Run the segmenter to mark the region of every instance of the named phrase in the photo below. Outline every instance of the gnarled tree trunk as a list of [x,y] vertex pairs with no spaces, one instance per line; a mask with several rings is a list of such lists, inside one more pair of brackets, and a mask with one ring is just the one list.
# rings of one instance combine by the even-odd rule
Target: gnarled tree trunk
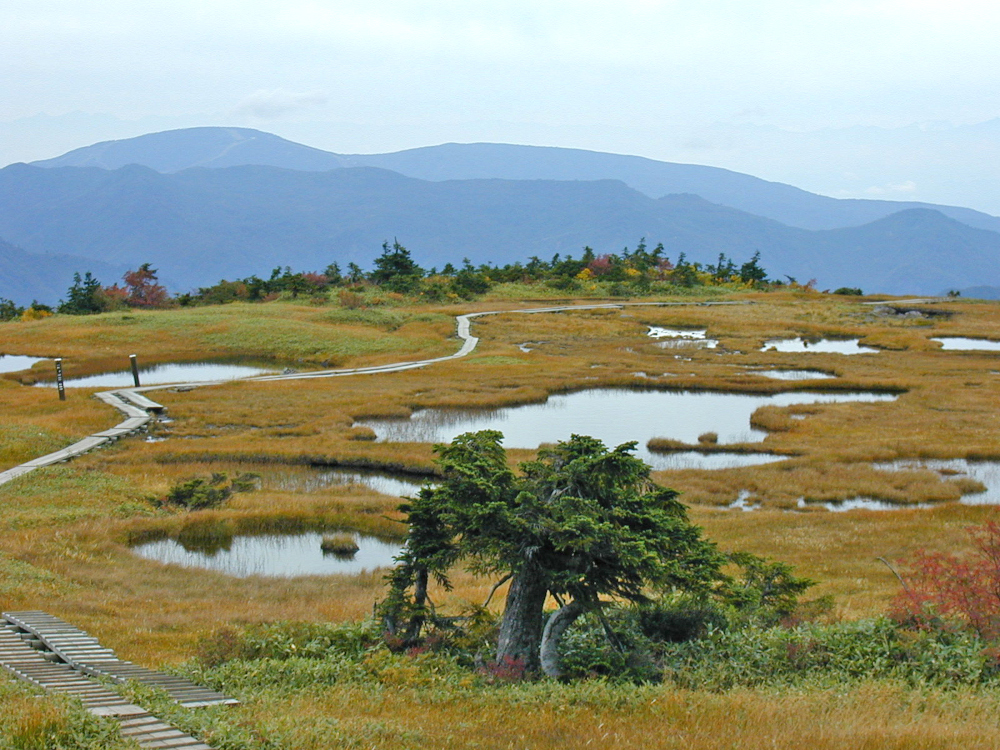
[[519,660],[527,671],[537,671],[539,667],[539,660],[544,604],[547,594],[547,585],[534,566],[527,565],[514,575],[507,595],[505,609],[501,620],[496,660],[500,664],[505,664]]
[[418,569],[414,578],[414,611],[403,637],[406,645],[411,646],[418,643],[422,629],[426,619],[426,610],[428,579],[429,575],[427,569],[422,567]]
[[566,629],[585,611],[585,607],[578,601],[575,600],[552,613],[546,622],[542,637],[540,649],[540,663],[542,671],[546,676],[558,679],[561,675],[558,650],[559,643]]

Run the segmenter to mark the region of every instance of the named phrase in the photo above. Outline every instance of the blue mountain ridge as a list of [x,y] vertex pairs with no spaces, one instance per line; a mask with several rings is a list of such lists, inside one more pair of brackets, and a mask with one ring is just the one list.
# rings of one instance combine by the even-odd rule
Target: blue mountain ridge
[[[686,193],[653,198],[615,179],[566,181],[485,179],[428,181],[373,167],[341,167],[325,171],[302,171],[271,166],[195,167],[168,174],[134,164],[111,170],[94,167],[42,167],[20,164],[0,170],[0,236],[33,254],[77,256],[114,269],[150,261],[173,290],[183,290],[288,265],[300,270],[320,270],[333,261],[369,266],[384,240],[398,237],[425,267],[469,258],[475,263],[525,261],[530,255],[578,254],[585,244],[600,252],[617,251],[641,238],[664,243],[671,258],[684,251],[691,259],[712,263],[721,251],[741,262],[759,250],[770,273],[817,280],[820,287],[860,286],[867,291],[930,294],[944,289],[999,283],[1000,234],[970,227],[927,208],[906,209],[860,226],[814,231],[788,226]],[[0,296],[12,297],[11,287],[0,285]]]

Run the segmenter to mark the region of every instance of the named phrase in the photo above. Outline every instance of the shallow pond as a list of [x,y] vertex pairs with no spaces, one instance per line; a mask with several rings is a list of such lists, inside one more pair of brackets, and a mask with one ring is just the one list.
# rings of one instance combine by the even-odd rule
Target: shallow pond
[[1000,341],[962,337],[941,337],[929,339],[932,341],[940,342],[943,350],[972,351],[1000,351]]
[[[807,503],[804,498],[799,498],[796,504],[797,509],[802,510],[821,507],[832,512],[843,512],[860,509],[882,511],[891,511],[905,509],[923,509],[931,506],[924,504],[897,504],[871,498],[858,496],[838,502],[825,502]],[[748,502],[752,494],[745,490],[741,490],[736,499],[726,507],[730,510],[752,511],[761,510],[761,505]]]
[[[921,469],[936,471],[945,479],[965,476],[980,482],[987,487],[983,492],[963,495],[959,502],[968,505],[1000,505],[1000,461],[970,461],[963,459],[914,459],[874,463],[873,468],[885,471],[895,471]],[[892,511],[906,509],[924,509],[936,506],[930,503],[898,504],[868,497],[859,496],[838,502],[807,503],[803,498],[799,499],[796,507],[802,509],[814,507],[822,507],[835,513],[858,509],[882,511]],[[756,510],[761,506],[748,504],[749,492],[741,491],[734,502],[727,507],[731,509]]]
[[655,469],[660,470],[681,470],[688,469],[711,470],[738,468],[776,462],[788,458],[788,456],[763,453],[720,452],[704,453],[696,451],[680,451],[668,453],[656,453],[652,454],[655,458]]
[[[232,380],[277,372],[280,368],[274,365],[263,365],[211,362],[191,363],[161,364],[139,369],[140,381],[142,386],[174,383],[205,382]],[[99,374],[65,380],[66,387],[93,387],[110,388],[129,387],[134,385],[131,369],[116,372]],[[55,387],[55,380],[37,383],[41,386]]]
[[891,511],[911,509],[925,509],[932,506],[928,504],[898,504],[872,498],[860,496],[837,502],[808,503],[800,497],[797,503],[798,508],[822,507],[833,512],[844,512],[852,510],[860,510]]
[[651,338],[660,339],[655,345],[663,349],[686,348],[705,348],[712,349],[718,347],[718,340],[706,338],[707,330],[674,329],[650,326],[647,335]]
[[699,434],[716,431],[720,443],[763,441],[767,432],[749,427],[750,415],[763,405],[786,406],[797,404],[853,402],[887,402],[896,399],[896,394],[798,392],[767,395],[709,392],[610,389],[593,389],[552,396],[544,403],[487,410],[428,409],[416,412],[408,419],[369,420],[357,423],[375,430],[378,441],[445,443],[464,432],[493,429],[502,431],[506,448],[535,448],[542,444],[568,439],[572,434],[591,435],[611,447],[630,441],[638,441],[637,455],[657,469],[668,468],[670,455],[650,453],[644,446],[651,437],[663,437],[696,444]]
[[332,468],[288,467],[286,468],[270,468],[255,470],[260,476],[264,487],[283,491],[304,492],[321,491],[331,487],[357,484],[366,486],[382,494],[397,497],[411,496],[418,492],[428,478],[416,476],[367,470]]
[[867,353],[878,353],[878,349],[859,345],[860,339],[822,339],[815,341],[809,341],[800,337],[791,339],[776,339],[766,341],[760,351],[767,351],[773,349],[779,352],[804,353],[835,353],[849,355]]
[[921,469],[927,469],[938,472],[945,478],[956,478],[964,476],[981,482],[986,488],[984,492],[963,495],[960,502],[969,505],[1000,505],[1000,461],[972,461],[964,459],[913,459],[873,464],[875,469],[890,471]]
[[761,370],[759,371],[753,371],[752,374],[773,379],[788,380],[795,381],[799,380],[820,379],[831,379],[837,376],[821,371],[815,370]]
[[345,557],[324,553],[321,549],[323,535],[318,532],[287,535],[237,536],[228,538],[225,543],[212,549],[188,549],[175,539],[164,539],[136,546],[132,551],[141,557],[159,562],[208,569],[239,577],[255,576],[288,577],[312,575],[354,574],[394,566],[393,558],[403,549],[399,543],[387,542],[371,536],[353,534],[360,550],[352,556]]
[[706,339],[707,333],[707,329],[677,329],[654,326],[650,326],[647,335],[653,338],[676,338],[699,339]]
[[0,354],[0,373],[15,372],[28,369],[38,362],[45,361],[45,358],[41,358],[18,355],[6,355]]

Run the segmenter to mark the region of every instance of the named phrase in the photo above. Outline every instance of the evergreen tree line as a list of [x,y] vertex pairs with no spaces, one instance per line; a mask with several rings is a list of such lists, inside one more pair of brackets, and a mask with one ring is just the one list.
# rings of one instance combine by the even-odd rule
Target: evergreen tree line
[[502,265],[486,263],[475,266],[466,257],[458,268],[450,262],[441,267],[423,268],[415,261],[407,248],[394,239],[392,244],[385,242],[370,271],[366,271],[353,261],[344,267],[334,261],[321,272],[293,273],[289,267],[275,268],[267,279],[252,276],[234,281],[224,281],[177,297],[177,303],[183,305],[216,304],[240,300],[257,301],[272,299],[283,294],[295,297],[322,294],[334,288],[350,290],[370,286],[435,302],[471,299],[488,291],[496,284],[510,283],[541,284],[570,293],[603,290],[609,294],[623,296],[669,290],[666,288],[732,284],[754,287],[774,284],[760,264],[760,252],[755,253],[749,261],[739,265],[721,253],[716,264],[707,266],[689,261],[683,252],[671,263],[661,243],[651,250],[642,239],[633,251],[626,247],[619,253],[599,255],[586,246],[579,258],[557,253],[548,261],[532,255],[526,263],[518,262]]
[[[760,265],[760,251],[740,265],[721,252],[715,265],[689,261],[683,251],[672,262],[661,243],[650,249],[642,239],[632,251],[627,246],[619,253],[598,254],[586,246],[579,257],[557,253],[548,261],[532,255],[527,261],[498,265],[486,263],[475,266],[466,257],[458,268],[450,262],[439,268],[423,269],[412,257],[410,251],[396,240],[384,243],[369,272],[352,261],[344,267],[334,261],[322,271],[294,272],[287,266],[274,268],[266,279],[255,275],[230,281],[224,279],[210,286],[172,296],[158,282],[157,272],[148,262],[123,276],[122,283],[105,286],[89,272],[74,274],[72,285],[56,308],[34,302],[27,309],[0,297],[0,320],[37,319],[53,312],[81,315],[124,309],[222,304],[237,301],[268,301],[282,296],[313,297],[338,289],[348,292],[370,286],[432,302],[467,300],[489,291],[494,285],[506,283],[539,284],[569,293],[603,292],[611,296],[632,296],[700,286],[739,285],[752,288],[777,284]],[[351,294],[340,295],[349,302]]]

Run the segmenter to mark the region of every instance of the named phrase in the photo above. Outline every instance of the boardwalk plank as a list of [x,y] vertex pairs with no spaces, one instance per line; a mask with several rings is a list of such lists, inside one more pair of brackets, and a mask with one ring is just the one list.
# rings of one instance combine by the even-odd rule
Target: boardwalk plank
[[[49,661],[44,653],[32,647],[30,641],[41,643],[54,632],[53,640],[97,642],[82,631],[71,632],[73,627],[58,618],[36,611],[5,614],[2,622],[15,624],[23,629],[27,626],[28,633],[18,633],[7,627],[0,628],[0,668],[25,681],[51,692],[71,696],[81,701],[88,711],[96,715],[112,717],[120,720],[123,735],[132,739],[142,748],[172,748],[176,750],[214,750],[210,746],[153,716],[141,707],[130,703],[106,687],[89,679],[67,662],[60,664]],[[157,677],[171,689],[185,696],[216,694],[181,678],[145,670],[150,675]],[[135,665],[115,659],[114,663],[141,669]],[[30,628],[35,622],[42,633],[36,632]],[[25,640],[22,635],[40,636]]]

